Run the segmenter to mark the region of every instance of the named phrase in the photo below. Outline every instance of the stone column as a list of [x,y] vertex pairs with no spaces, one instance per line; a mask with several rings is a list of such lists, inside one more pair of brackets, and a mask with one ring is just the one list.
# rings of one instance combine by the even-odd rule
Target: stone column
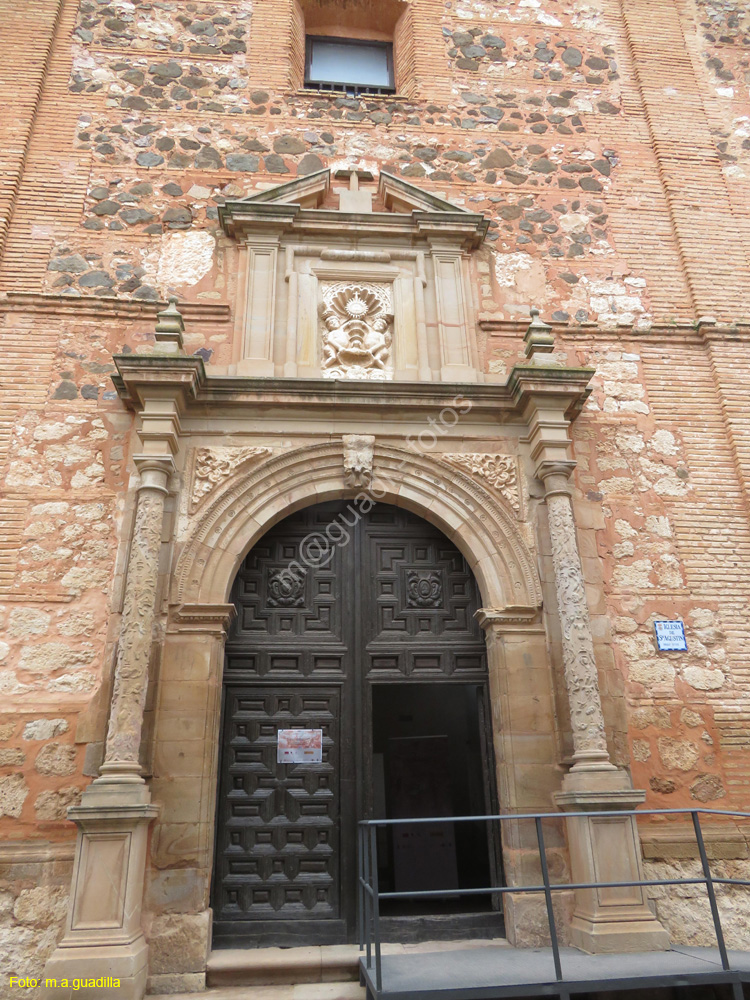
[[[157,812],[140,771],[139,754],[154,623],[164,505],[169,479],[174,467],[171,456],[151,455],[135,457],[141,476],[129,559],[105,757],[99,776],[85,792],[80,805],[69,810],[68,816],[79,826],[67,923],[63,940],[46,964],[45,980],[108,979],[107,985],[76,990],[78,998],[139,1000],[146,988],[148,946],[141,927],[141,916],[148,829]],[[56,989],[49,990],[50,997],[60,995]]]
[[136,514],[127,571],[124,601],[104,762],[101,767],[98,782],[115,780],[141,783],[139,755],[156,605],[156,595],[165,497],[168,493],[168,482],[173,466],[172,459],[139,456],[134,459],[141,475],[137,499]]
[[574,747],[572,770],[616,770],[609,758],[593,643],[582,568],[577,542],[568,478],[574,466],[572,462],[548,462],[541,465],[538,475],[544,480],[558,607],[561,625],[565,682],[569,701]]
[[[565,683],[569,701],[574,748],[574,763],[554,799],[565,812],[591,814],[569,817],[566,824],[573,882],[632,881],[643,879],[640,843],[634,816],[596,816],[597,811],[632,810],[646,798],[644,791],[634,790],[628,774],[611,763],[608,753],[595,655],[568,479],[575,465],[574,461],[541,461],[536,474],[544,481],[559,615],[561,624]],[[576,891],[576,905],[570,928],[571,942],[590,953],[627,952],[668,949],[670,938],[650,910],[642,887]]]

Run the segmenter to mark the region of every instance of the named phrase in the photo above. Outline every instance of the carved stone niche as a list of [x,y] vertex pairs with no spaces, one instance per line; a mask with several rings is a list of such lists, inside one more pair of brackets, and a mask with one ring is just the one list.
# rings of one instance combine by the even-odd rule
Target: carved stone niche
[[466,211],[383,171],[376,186],[371,174],[361,171],[339,171],[335,185],[327,169],[221,206],[218,213],[225,233],[239,242],[241,258],[236,314],[235,359],[229,373],[241,375],[358,380],[480,381],[468,263],[470,254],[482,244],[489,223],[482,215]]

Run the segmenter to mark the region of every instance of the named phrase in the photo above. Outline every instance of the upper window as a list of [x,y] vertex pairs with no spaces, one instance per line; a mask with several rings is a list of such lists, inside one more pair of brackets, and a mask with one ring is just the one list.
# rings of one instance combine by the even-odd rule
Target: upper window
[[306,54],[305,85],[314,88],[355,93],[394,93],[393,47],[391,43],[323,36],[308,35],[306,39]]

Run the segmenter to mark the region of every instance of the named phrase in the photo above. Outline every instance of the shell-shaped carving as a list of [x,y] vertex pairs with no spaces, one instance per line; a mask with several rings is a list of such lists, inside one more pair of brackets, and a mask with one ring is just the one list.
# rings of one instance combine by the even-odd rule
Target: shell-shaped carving
[[390,310],[390,301],[385,288],[381,288],[375,285],[357,284],[345,284],[341,283],[331,287],[324,296],[325,304],[332,310],[344,321],[349,320],[372,321],[380,314],[387,314]]

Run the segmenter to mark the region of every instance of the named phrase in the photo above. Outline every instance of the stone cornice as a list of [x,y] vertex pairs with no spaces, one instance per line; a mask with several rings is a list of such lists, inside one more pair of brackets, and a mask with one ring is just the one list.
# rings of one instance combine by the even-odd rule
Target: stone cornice
[[[126,318],[154,323],[158,312],[167,308],[168,303],[164,301],[142,301],[111,296],[79,297],[18,291],[11,291],[0,296],[0,313],[23,311],[48,314],[74,314],[78,317]],[[228,322],[231,317],[231,309],[227,303],[180,303],[180,312],[189,324]]]
[[[567,339],[578,340],[596,339],[601,340],[633,340],[659,342],[690,342],[696,344],[717,340],[729,340],[750,341],[750,320],[716,324],[698,323],[690,319],[682,319],[673,323],[661,324],[657,323],[642,329],[628,325],[619,326],[615,328],[603,327],[596,323],[572,324],[566,322],[551,320],[546,321],[552,328],[558,343]],[[485,315],[479,318],[478,327],[487,333],[512,337],[523,337],[528,325],[528,318],[504,319]]]
[[515,366],[511,371],[506,386],[519,412],[526,412],[527,406],[533,400],[544,396],[550,403],[555,396],[568,421],[572,421],[580,412],[591,391],[590,382],[595,373],[595,369],[588,367],[575,368],[531,364]]
[[230,624],[236,613],[236,607],[232,604],[180,604],[170,606],[170,619],[167,630],[171,633],[193,633],[223,635],[228,631]]
[[209,375],[200,357],[167,357],[155,355],[116,355],[113,359],[118,371],[112,380],[123,402],[132,409],[140,411],[148,398],[179,395],[184,411],[210,407],[214,414],[218,408],[257,406],[267,415],[271,411],[283,412],[295,407],[325,411],[350,409],[382,417],[384,406],[402,413],[434,412],[445,407],[457,406],[456,397],[471,403],[471,413],[485,416],[498,424],[523,420],[531,404],[545,398],[548,406],[558,410],[570,421],[579,412],[589,393],[588,383],[595,370],[532,366],[514,368],[506,385],[490,383],[382,382],[356,382],[351,380],[268,378],[240,376]]
[[544,627],[541,622],[541,607],[517,605],[510,605],[498,608],[479,608],[474,616],[482,629],[488,632],[493,631],[502,632],[535,631],[544,632]]
[[343,212],[331,209],[303,209],[299,206],[281,205],[249,204],[239,201],[228,201],[222,208],[221,221],[225,232],[231,237],[242,238],[260,232],[293,233],[297,235],[328,236],[354,232],[358,238],[374,237],[410,241],[417,237],[426,244],[430,238],[437,236],[444,240],[454,242],[468,250],[477,248],[482,243],[489,223],[481,214],[469,214],[457,210],[453,213],[415,210],[411,214],[389,213],[361,213]]

